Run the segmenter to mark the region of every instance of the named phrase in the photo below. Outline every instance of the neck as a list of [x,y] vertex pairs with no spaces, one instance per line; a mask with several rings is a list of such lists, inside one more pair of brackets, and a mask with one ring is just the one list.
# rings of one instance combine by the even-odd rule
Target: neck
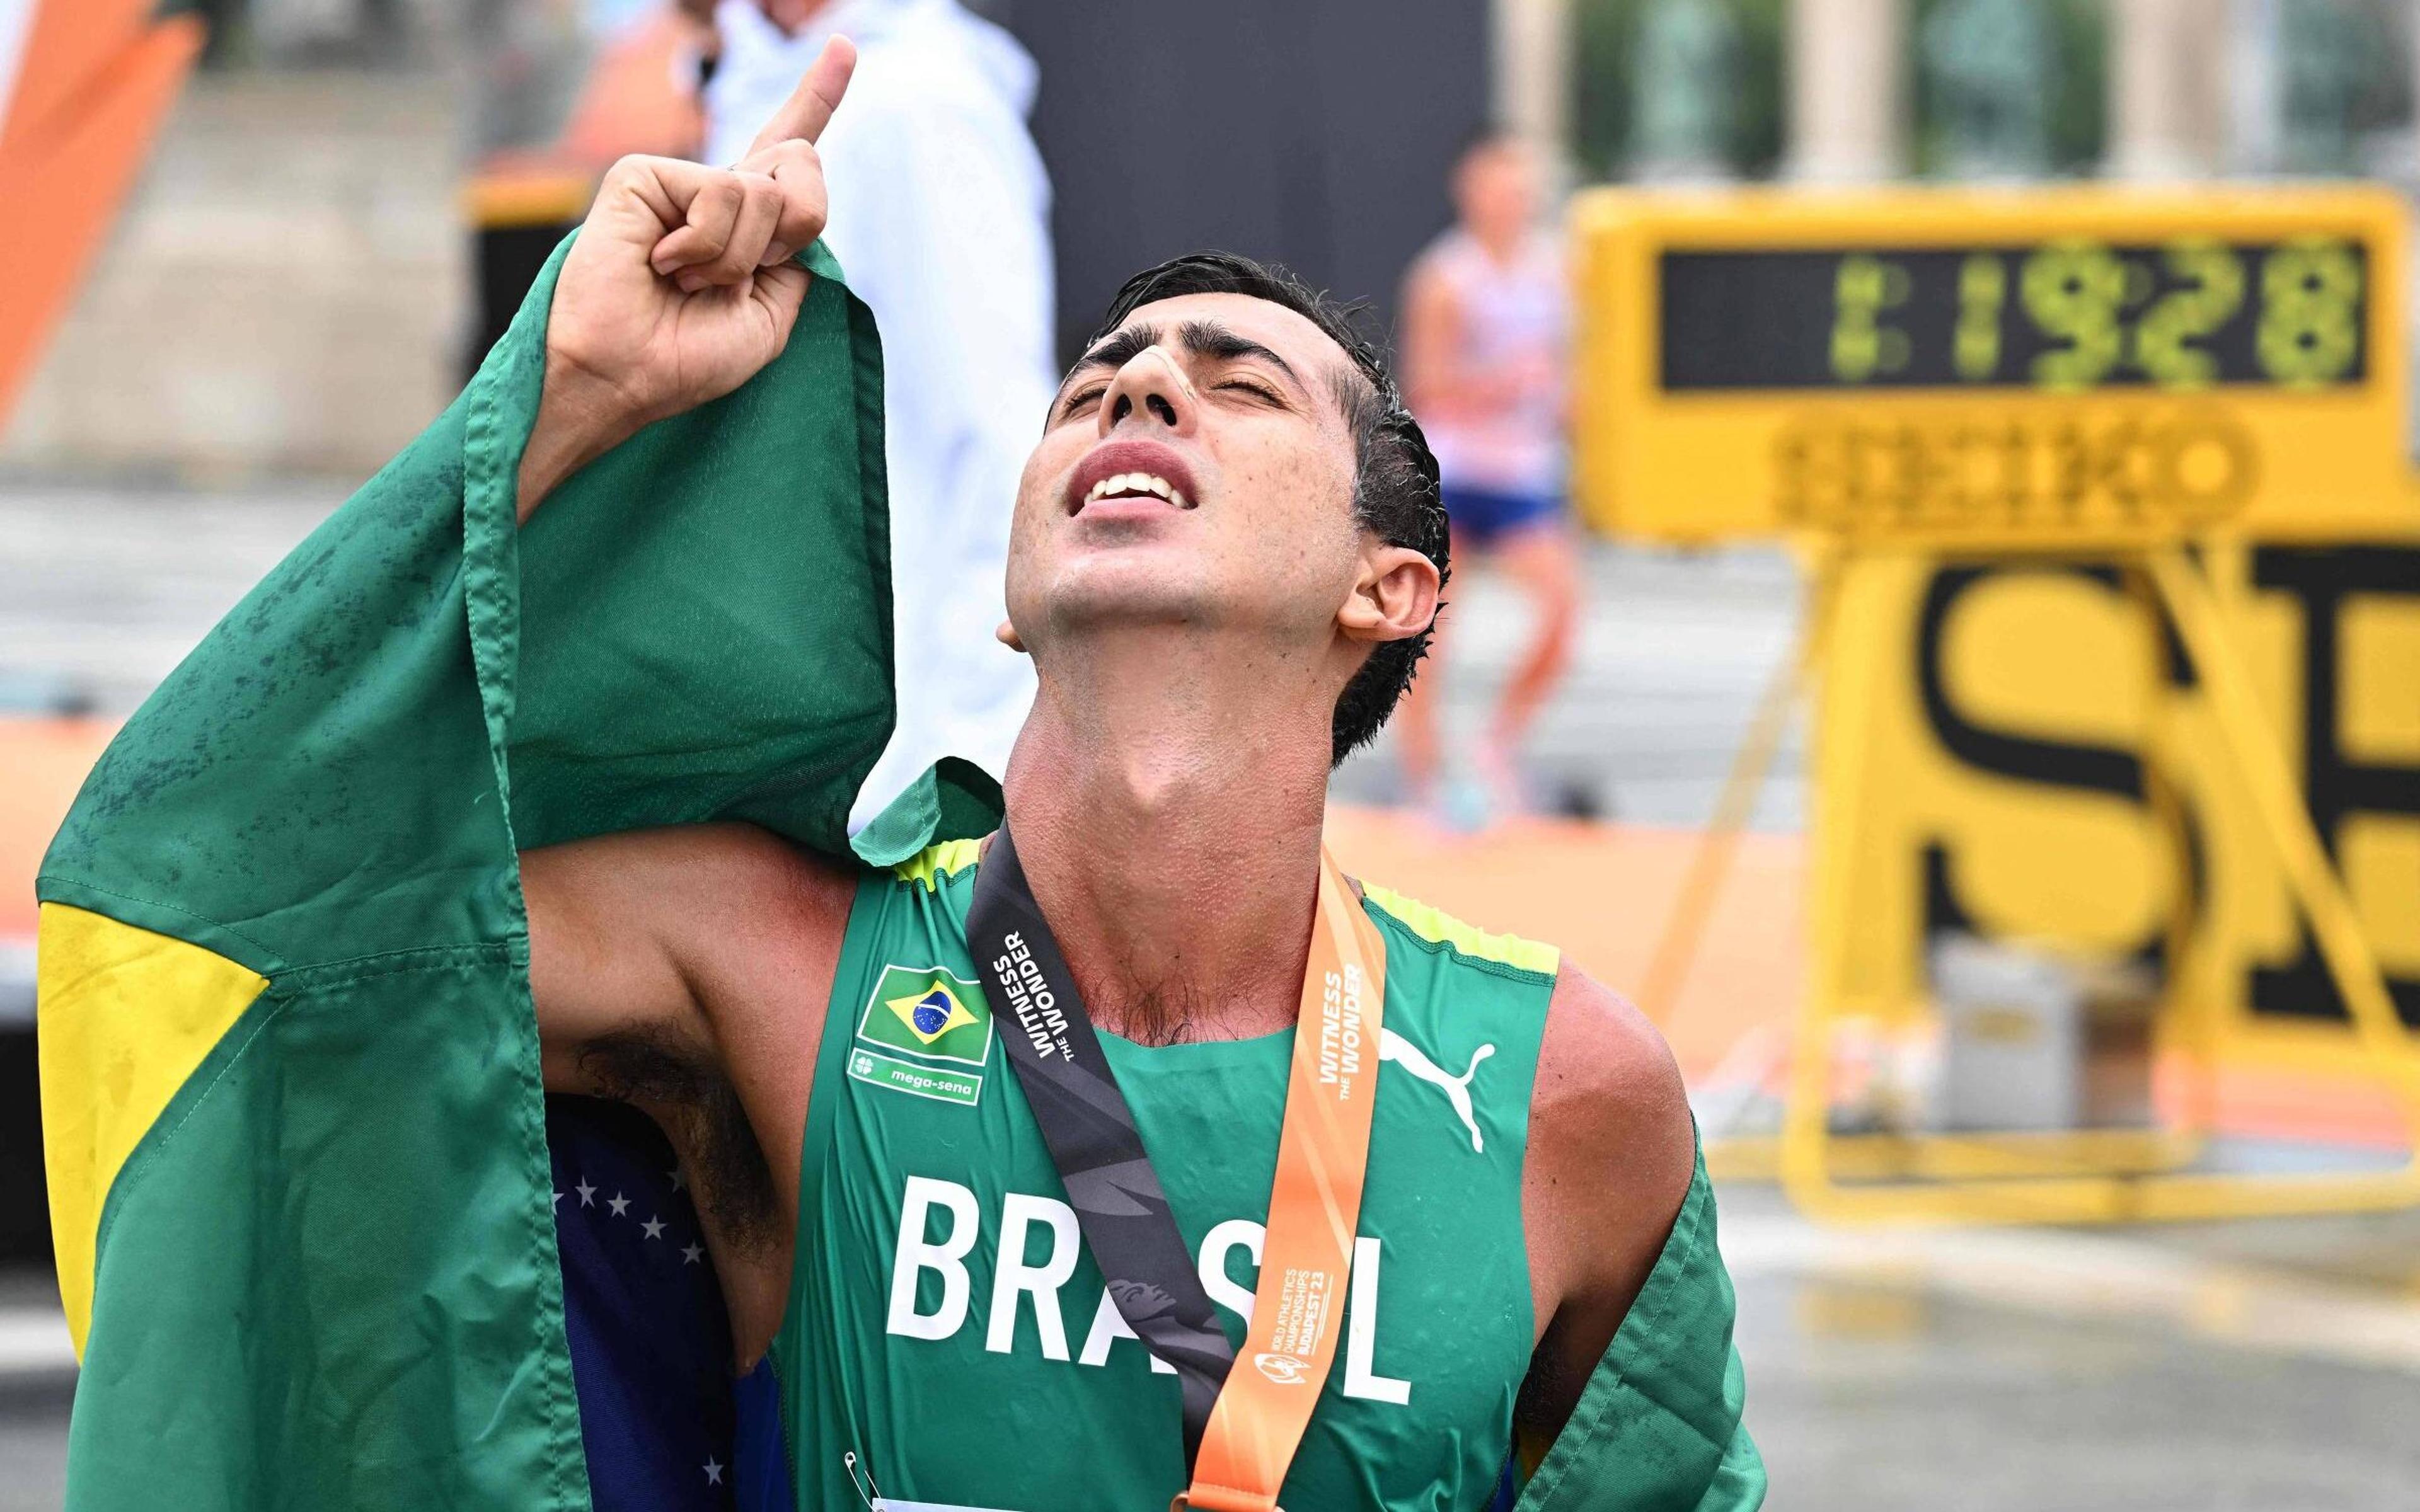
[[1007,809],[1023,868],[1097,1026],[1144,1043],[1234,1039],[1276,1031],[1295,1022],[1315,904],[1330,747],[1330,690],[1287,665],[1222,666],[1199,633],[1124,627],[1111,646],[1059,648],[1013,752],[1005,784]]

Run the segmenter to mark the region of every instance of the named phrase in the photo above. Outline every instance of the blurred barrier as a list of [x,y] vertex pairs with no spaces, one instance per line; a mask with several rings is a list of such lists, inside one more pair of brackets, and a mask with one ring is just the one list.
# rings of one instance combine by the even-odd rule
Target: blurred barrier
[[[2077,1130],[2076,1137],[1919,1134],[1944,1181],[1931,1185],[1850,1184],[1831,1170],[1832,1041],[1842,1025],[1865,1022],[1898,1030],[1934,1009],[1920,949],[1952,927],[2091,960],[2147,958],[2167,968],[2156,1038],[2208,1086],[2222,1059],[2302,1063],[2384,1086],[2403,1104],[2405,1131],[2420,1128],[2420,1058],[2357,906],[2263,712],[2234,614],[2180,547],[2121,557],[2177,635],[2193,679],[2191,733],[2174,703],[2147,717],[2172,729],[2162,777],[2133,773],[2138,825],[2117,854],[2075,842],[2075,820],[2119,795],[2074,784],[2027,794],[2004,772],[1949,772],[1959,762],[1920,703],[1945,683],[1906,673],[1907,626],[1887,622],[1898,553],[1852,552],[1839,559],[1818,745],[1814,977],[1796,1047],[1778,1157],[1784,1184],[1809,1211],[1839,1216],[1927,1216],[2064,1222],[2397,1207],[2420,1202],[2420,1161],[2392,1170],[2280,1175],[2163,1170],[2123,1151],[2124,1131]],[[2163,679],[2142,678],[2140,642],[2161,640],[2158,617],[2137,614],[2133,667],[2061,633],[2089,618],[2065,615],[1995,662],[1999,682],[2049,671],[2067,708],[2114,687],[2141,708]],[[2261,895],[2307,923],[2302,976],[2258,1011],[2264,940],[2252,906]],[[2000,842],[1992,874],[2009,907],[1958,890],[1989,839]],[[2211,1134],[2212,1098],[2185,1099],[2189,1140]],[[2148,941],[2125,938],[2126,915],[2149,911]],[[2226,861],[2207,876],[2196,824]],[[2150,865],[2125,867],[2127,845],[2141,857],[2148,830]],[[2196,794],[2191,818],[2166,785]],[[1967,741],[1968,760],[1993,748]]]
[[[1860,718],[1828,706],[1816,754],[1824,796],[1866,772],[1851,841],[1825,847],[1825,884],[1857,911],[1834,966],[1841,997],[1887,1018],[1925,1000],[1925,942],[1945,930],[1973,930],[2105,959],[2177,964],[2192,976],[2190,997],[2250,1054],[2321,1059],[2345,1047],[2346,1008],[2251,803],[2221,757],[2226,736],[2215,673],[2172,638],[2142,577],[2110,559],[1944,563],[1921,552],[1869,553],[1838,610],[1860,644],[1843,652],[1874,667]],[[2260,711],[2262,742],[2295,751],[2301,770],[2295,799],[2336,858],[2372,949],[2404,974],[2388,983],[2408,1016],[2420,1016],[2420,764],[2412,691],[2420,673],[2420,535],[2332,546],[2211,543],[2201,552],[2214,610]]]
[[[659,6],[610,28],[580,68],[579,83],[566,116],[557,122],[541,112],[536,132],[487,153],[461,192],[460,208],[473,235],[473,326],[460,365],[466,381],[505,330],[548,257],[584,217],[605,170],[625,154],[695,157],[705,128],[697,94],[700,59],[712,29],[678,6]],[[526,90],[528,81],[510,69],[486,85],[493,92]]]
[[[2405,232],[2399,202],[2370,191],[2091,190],[1701,195],[1600,192],[1582,201],[1579,475],[1586,511],[1604,527],[1670,541],[1790,533],[1805,543],[1812,581],[1800,655],[1769,693],[1647,980],[1649,1011],[1667,1010],[1694,953],[1736,833],[1800,687],[1820,682],[1810,974],[1775,1146],[1716,1164],[1772,1166],[1800,1205],[1827,1215],[2066,1222],[2404,1206],[2420,1200],[2420,1163],[2281,1175],[2208,1168],[2223,1068],[2243,1063],[2364,1083],[2395,1105],[2404,1149],[2420,1127],[2420,980],[2389,979],[2381,962],[2420,967],[2420,739],[2408,697],[2420,665],[2420,500],[2406,464]],[[2158,1010],[2134,1075],[2160,1064],[2168,1128],[1947,1129],[1899,1059],[1955,1060],[1978,1024],[2015,1037],[2061,1034],[2042,1009],[1943,1016],[1930,955],[1958,934],[2100,973],[2131,962],[2156,972]],[[2078,1084],[2099,1072],[2083,1050],[2041,1046]]]
[[[32,0],[30,12],[12,6],[13,53],[0,48],[0,203],[18,214],[0,293],[0,416],[5,416],[80,283],[205,37],[199,20],[188,14],[153,21],[151,0]],[[39,229],[23,224],[39,206]]]
[[462,212],[471,225],[473,244],[474,327],[461,364],[467,381],[505,331],[554,249],[583,220],[598,181],[597,173],[557,165],[492,166],[473,178],[462,193]]

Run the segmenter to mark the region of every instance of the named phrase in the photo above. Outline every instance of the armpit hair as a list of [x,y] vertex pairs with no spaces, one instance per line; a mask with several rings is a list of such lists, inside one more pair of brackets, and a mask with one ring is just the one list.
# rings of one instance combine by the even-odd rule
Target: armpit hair
[[604,1036],[585,1045],[578,1055],[581,1072],[600,1095],[629,1103],[651,1116],[691,1165],[690,1177],[699,1209],[734,1245],[760,1254],[780,1242],[780,1209],[772,1176],[736,1088],[721,1068],[688,1045],[659,1030],[631,1030]]

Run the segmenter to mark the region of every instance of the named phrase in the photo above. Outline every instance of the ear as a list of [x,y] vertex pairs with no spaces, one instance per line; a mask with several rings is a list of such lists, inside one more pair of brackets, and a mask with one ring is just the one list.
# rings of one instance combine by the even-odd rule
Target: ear
[[1012,650],[1020,654],[1028,654],[1011,621],[1004,619],[995,631],[996,639]]
[[1432,625],[1439,605],[1442,579],[1438,569],[1427,556],[1410,548],[1376,545],[1365,549],[1355,586],[1336,615],[1339,628],[1348,640],[1368,642],[1386,642],[1412,638]]

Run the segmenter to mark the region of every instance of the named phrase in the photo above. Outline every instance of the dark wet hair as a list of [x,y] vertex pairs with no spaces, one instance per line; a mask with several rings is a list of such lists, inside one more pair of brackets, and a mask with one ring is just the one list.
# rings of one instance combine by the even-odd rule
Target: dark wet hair
[[[1229,253],[1202,252],[1174,258],[1135,275],[1117,292],[1088,347],[1108,336],[1139,306],[1188,295],[1232,293],[1264,300],[1302,315],[1344,351],[1363,381],[1340,383],[1338,395],[1355,437],[1357,455],[1354,516],[1357,524],[1389,545],[1409,548],[1428,556],[1444,579],[1449,570],[1449,532],[1440,496],[1437,466],[1419,426],[1408,411],[1380,350],[1356,327],[1359,307],[1342,304],[1308,286],[1281,267]],[[1333,713],[1333,763],[1372,740],[1398,704],[1428,646],[1433,625],[1407,639],[1377,644],[1343,691]]]

